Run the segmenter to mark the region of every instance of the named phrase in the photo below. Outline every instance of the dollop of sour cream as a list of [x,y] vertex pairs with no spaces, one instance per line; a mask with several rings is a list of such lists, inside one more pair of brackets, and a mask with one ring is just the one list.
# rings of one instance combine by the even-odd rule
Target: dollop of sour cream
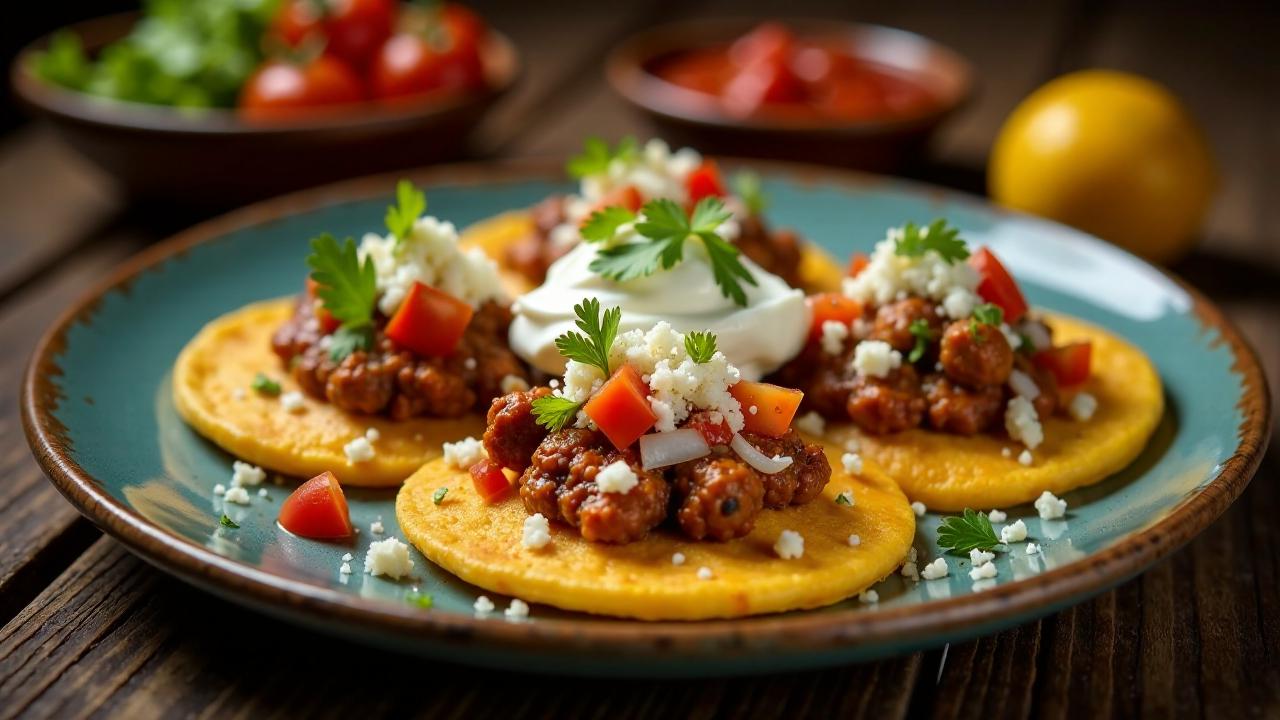
[[687,242],[683,262],[668,270],[661,270],[647,277],[620,283],[600,276],[588,269],[599,248],[584,242],[549,267],[545,284],[516,300],[509,338],[512,349],[532,365],[554,376],[564,373],[565,361],[554,344],[556,336],[576,329],[573,307],[589,296],[598,299],[602,307],[621,307],[621,331],[650,328],[664,320],[678,332],[709,331],[716,335],[718,348],[746,379],[756,379],[777,368],[800,352],[808,335],[809,319],[803,292],[787,285],[782,279],[767,272],[743,255],[739,258],[756,280],[757,286],[743,284],[748,304],[739,306],[724,296],[713,280],[712,267],[700,242]]

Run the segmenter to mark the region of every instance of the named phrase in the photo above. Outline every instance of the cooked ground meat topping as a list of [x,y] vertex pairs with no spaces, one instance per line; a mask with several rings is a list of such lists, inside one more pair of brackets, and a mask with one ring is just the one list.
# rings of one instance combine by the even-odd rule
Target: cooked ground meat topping
[[678,506],[675,512],[676,519],[683,533],[696,541],[705,539],[723,541],[745,536],[750,533],[763,506],[764,484],[759,473],[743,462],[727,457],[709,457],[681,464],[675,468],[673,485]]
[[470,411],[484,409],[492,399],[502,394],[502,379],[508,375],[528,380],[528,370],[507,346],[506,335],[512,317],[509,308],[490,301],[478,307],[454,353],[446,357],[423,357],[399,346],[382,332],[388,319],[378,313],[375,317],[376,332],[373,350],[357,350],[336,363],[331,357],[325,335],[314,313],[314,302],[304,294],[297,302],[293,316],[274,332],[272,347],[304,391],[313,398],[324,399],[343,410],[363,414],[383,414],[397,420],[419,417],[458,417]]
[[973,324],[967,321],[957,321],[949,324],[942,336],[939,360],[947,376],[960,383],[973,387],[989,385],[1002,385],[1007,382],[1013,367],[1014,352],[1000,330],[993,326],[982,324]]

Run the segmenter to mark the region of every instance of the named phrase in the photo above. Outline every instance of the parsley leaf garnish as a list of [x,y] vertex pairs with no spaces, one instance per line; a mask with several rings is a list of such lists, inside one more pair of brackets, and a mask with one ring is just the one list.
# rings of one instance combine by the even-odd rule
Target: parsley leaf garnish
[[349,355],[358,350],[368,350],[373,346],[374,338],[374,328],[370,323],[352,327],[342,326],[330,336],[330,345],[329,350],[330,358],[335,362],[340,362]]
[[372,322],[377,293],[376,274],[372,260],[368,258],[361,262],[353,239],[349,238],[341,245],[331,234],[324,234],[311,241],[312,253],[307,258],[307,264],[312,269],[311,277],[319,286],[317,293],[325,309],[342,324],[332,336],[330,355],[335,361],[340,361],[356,349],[370,349],[374,336]]
[[1000,541],[988,517],[967,507],[961,516],[953,516],[944,518],[938,530],[938,545],[956,554],[964,554],[974,549],[989,550],[1000,545]]
[[388,206],[385,217],[386,226],[398,242],[407,239],[411,233],[417,219],[425,212],[427,205],[425,194],[416,188],[411,181],[403,179],[398,182],[396,189],[397,205]]
[[1000,307],[990,303],[987,303],[974,308],[970,322],[970,331],[975,339],[981,339],[979,332],[979,325],[983,324],[997,327],[1001,325],[1003,321],[1003,312]]
[[836,496],[835,501],[836,504],[842,506],[852,506],[853,502],[850,500],[850,496],[844,492],[842,492]]
[[732,182],[734,190],[750,212],[755,215],[761,214],[768,208],[769,200],[763,191],[760,177],[753,172],[745,171],[736,174]]
[[563,428],[575,419],[583,404],[562,396],[552,395],[548,395],[535,399],[532,404],[532,408],[536,423],[554,432]]
[[235,522],[226,514],[222,514],[218,523],[223,527],[234,529],[239,529],[240,525]]
[[697,364],[703,364],[709,362],[717,350],[717,337],[711,332],[691,332],[685,335],[684,345],[687,352],[692,360]]
[[555,346],[565,358],[596,367],[606,378],[610,375],[609,354],[616,336],[622,311],[618,307],[610,308],[601,315],[601,306],[597,298],[587,298],[573,308],[578,319],[574,323],[586,336],[570,330],[555,339]]
[[738,249],[715,232],[731,215],[719,198],[707,197],[699,201],[691,214],[687,215],[679,205],[670,199],[658,199],[647,202],[641,210],[645,220],[636,224],[636,231],[650,242],[638,241],[601,250],[588,266],[590,270],[615,281],[622,282],[648,276],[660,270],[669,270],[683,260],[684,242],[693,236],[702,240],[712,267],[714,280],[724,296],[744,307],[748,302],[741,282],[756,286],[756,280],[741,262]]
[[908,330],[915,339],[915,344],[908,356],[908,362],[913,363],[918,361],[924,356],[929,344],[933,339],[933,332],[925,319],[921,318],[917,318],[908,325]]
[[945,219],[938,219],[923,228],[909,222],[903,227],[901,236],[895,242],[895,255],[907,257],[920,257],[929,251],[935,251],[947,264],[954,264],[968,258],[970,254],[966,243],[959,235],[959,230],[950,226]]
[[255,376],[250,385],[251,389],[263,395],[274,397],[279,395],[282,389],[279,383],[271,379],[261,372],[258,372]]
[[424,609],[429,609],[433,607],[434,602],[432,594],[414,591],[405,596],[406,602],[419,608]]
[[583,225],[580,232],[583,239],[589,242],[601,242],[611,240],[616,233],[619,227],[636,219],[636,215],[625,208],[618,206],[609,206],[594,212]]
[[439,487],[433,494],[432,498],[435,505],[440,505],[445,498],[448,492],[448,487]]
[[584,142],[584,152],[570,159],[566,166],[566,170],[572,177],[580,179],[589,175],[598,174],[606,171],[612,161],[616,159],[626,161],[634,157],[639,149],[635,137],[627,136],[620,141],[616,149],[611,150],[607,142],[600,138],[594,137],[589,138]]

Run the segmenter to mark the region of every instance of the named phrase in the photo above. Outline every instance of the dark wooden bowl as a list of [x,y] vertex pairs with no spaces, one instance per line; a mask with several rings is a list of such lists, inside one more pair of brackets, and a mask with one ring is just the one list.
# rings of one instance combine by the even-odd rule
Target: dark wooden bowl
[[[48,83],[29,70],[32,54],[49,46],[47,36],[24,48],[11,66],[10,75],[16,95],[33,115],[47,120],[76,150],[117,179],[135,197],[198,207],[227,207],[297,189],[348,177],[457,159],[469,154],[468,136],[488,110],[519,78],[519,58],[512,42],[494,31],[483,50],[489,89],[460,98],[390,107],[374,103],[305,120],[265,124],[245,123],[232,109],[186,110],[100,98]],[[135,12],[92,19],[72,26],[90,54],[127,33],[139,16]]]
[[652,71],[657,63],[681,51],[730,42],[761,22],[750,18],[690,21],[659,26],[630,37],[614,50],[607,63],[608,81],[620,95],[651,118],[662,136],[674,144],[692,146],[711,154],[775,158],[882,171],[895,170],[918,155],[941,122],[967,101],[973,89],[973,72],[968,62],[951,50],[917,34],[886,27],[829,20],[785,20],[798,36],[835,39],[847,46],[855,57],[872,61],[920,82],[939,100],[935,106],[921,114],[890,119],[843,122],[820,119],[739,118],[724,114],[715,98],[668,82]]

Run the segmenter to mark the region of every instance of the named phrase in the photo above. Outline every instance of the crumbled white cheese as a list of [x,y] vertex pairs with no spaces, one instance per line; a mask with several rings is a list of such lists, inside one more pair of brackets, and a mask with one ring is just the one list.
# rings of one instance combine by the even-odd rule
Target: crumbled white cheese
[[914,582],[918,582],[920,578],[919,570],[916,561],[907,561],[902,566],[899,573],[904,577]]
[[266,488],[261,488],[258,492],[258,496],[262,498],[268,498],[269,494]]
[[858,547],[861,543],[861,537],[857,534],[850,534],[847,540],[848,544],[852,547]]
[[476,358],[472,357],[467,357],[463,362],[464,368],[467,370],[475,370],[478,365]]
[[340,574],[345,575],[350,575],[352,572],[352,568],[349,562],[342,562],[339,570]]
[[266,472],[256,466],[238,460],[233,462],[233,470],[231,482],[232,487],[258,486],[266,479]]
[[921,501],[913,501],[910,506],[914,514],[918,517],[922,517],[927,512],[927,508]]
[[367,462],[373,459],[376,454],[374,449],[366,437],[360,436],[347,443],[343,446],[344,453],[350,463],[354,464],[358,463]]
[[344,562],[349,562],[354,559],[353,554],[348,552],[343,555],[341,559]]
[[809,411],[794,420],[792,425],[799,431],[815,437],[821,436],[825,433],[826,427],[825,419],[819,414],[813,411]]
[[419,282],[475,306],[487,300],[504,297],[503,291],[496,263],[478,248],[461,249],[458,244],[458,234],[454,224],[427,215],[416,221],[408,237],[401,240],[392,235],[381,236],[373,233],[365,234],[359,246],[360,259],[372,259],[376,276],[376,285],[379,293],[378,308],[384,315],[392,316],[415,283]]
[[226,491],[226,488],[223,484],[219,483],[214,486],[213,490],[213,494],[219,496],[224,495]]
[[686,558],[684,554],[680,552],[674,552],[671,558],[671,563],[675,566],[679,566],[685,564]]
[[1085,422],[1091,419],[1096,412],[1098,405],[1098,401],[1093,395],[1086,392],[1080,392],[1073,397],[1068,406],[1068,411],[1072,418],[1081,422]]
[[921,572],[921,576],[926,580],[933,580],[946,577],[949,573],[949,568],[944,557],[938,557],[933,561],[925,565]]
[[377,442],[381,436],[380,431],[375,428],[371,427],[366,429],[365,434],[365,438],[370,442]]
[[858,594],[858,598],[861,603],[868,604],[874,604],[879,602],[879,596],[877,591],[873,589],[869,589]]
[[895,242],[903,236],[903,228],[890,228],[885,239],[876,244],[867,265],[856,277],[844,279],[843,294],[870,305],[883,305],[904,295],[921,296],[941,302],[948,315],[956,320],[967,317],[979,301],[975,292],[981,276],[966,262],[949,263],[935,251],[930,250],[917,257],[897,255]]
[[471,436],[459,441],[442,443],[443,460],[449,465],[460,470],[466,470],[488,456],[482,442]]
[[839,504],[847,506],[853,506],[855,503],[855,499],[851,490],[844,490],[837,495],[835,501]]
[[1023,397],[1030,401],[1037,399],[1041,393],[1040,389],[1036,382],[1028,375],[1020,370],[1014,369],[1011,373],[1008,381],[1008,385],[1015,395]]
[[796,559],[802,557],[804,553],[804,539],[801,534],[792,530],[783,530],[780,534],[774,546],[775,553],[782,559]]
[[907,560],[911,562],[916,562],[918,558],[918,550],[914,546],[908,547]]
[[610,493],[627,493],[638,484],[638,479],[634,471],[626,461],[618,460],[599,469],[595,477],[596,484],[601,492]]
[[847,452],[854,453],[858,453],[861,448],[860,440],[856,437],[851,437],[845,441],[844,448]]
[[842,455],[841,460],[844,471],[849,474],[861,474],[863,471],[863,461],[860,455],[854,452],[847,452]]
[[230,503],[245,505],[250,504],[251,499],[245,488],[236,486],[227,489],[224,495],[224,501]]
[[586,175],[581,179],[580,196],[572,197],[566,202],[566,214],[575,229],[582,219],[611,194],[627,187],[634,187],[644,198],[668,198],[682,205],[689,199],[687,182],[688,176],[704,162],[700,154],[688,147],[673,151],[661,138],[648,141],[640,151],[616,158],[603,171]]
[[1018,461],[1021,465],[1026,466],[1032,465],[1034,458],[1030,451],[1030,450],[1025,449],[1018,455]]
[[522,538],[522,543],[525,548],[534,549],[539,549],[548,545],[551,541],[549,521],[540,513],[536,513],[526,518],[523,525]]
[[1035,449],[1043,440],[1043,430],[1034,406],[1027,398],[1020,396],[1014,396],[1008,403],[1005,415],[1005,425],[1009,436],[1015,440],[1019,441],[1029,449]]
[[1001,453],[1002,457],[1007,458],[1012,458],[1012,449],[1006,446],[1002,448]]
[[878,340],[863,340],[856,345],[852,363],[854,370],[864,376],[882,378],[886,377],[894,370],[900,367],[902,363],[902,355],[886,342]]
[[364,565],[364,571],[374,576],[383,576],[393,579],[399,579],[409,575],[413,571],[414,561],[410,555],[408,545],[393,537],[371,543],[366,555]]
[[993,523],[998,523],[1003,522],[1007,519],[1007,515],[1004,511],[997,509],[992,509],[988,514],[988,519]]
[[[1020,348],[1023,342],[1022,338],[1011,326],[1006,323],[1001,323],[999,329],[1005,338],[1010,348],[1016,350]],[[1039,389],[1037,385],[1035,392],[1038,396]]]
[[480,616],[487,615],[495,609],[494,603],[486,596],[481,595],[477,597],[473,605],[473,607],[475,614]]
[[515,392],[521,392],[529,390],[529,385],[527,381],[520,376],[508,374],[503,377],[500,382],[500,389],[503,394],[509,394]]
[[992,552],[975,548],[970,551],[969,555],[972,565],[976,567],[993,561],[995,554]]
[[822,323],[820,344],[823,352],[832,355],[839,355],[843,353],[845,340],[850,337],[850,326],[837,321],[827,320]]
[[703,566],[698,569],[697,573],[697,577],[701,580],[711,580],[714,576],[713,571],[709,567]]
[[1037,543],[1033,542],[1028,542],[1025,546],[1025,554],[1030,555],[1036,554],[1040,552],[1040,547]]
[[279,399],[282,407],[286,412],[293,413],[298,413],[305,409],[305,399],[303,393],[299,391],[292,391],[281,394]]
[[507,618],[516,619],[522,619],[528,617],[530,609],[527,603],[517,598],[513,598],[504,613]]
[[997,576],[998,572],[997,566],[993,563],[989,562],[975,567],[969,571],[970,578],[975,581],[994,578]]
[[1066,514],[1067,505],[1066,501],[1057,497],[1052,492],[1045,490],[1037,499],[1034,503],[1035,508],[1042,519],[1050,520],[1062,518]]
[[1027,529],[1023,520],[1019,519],[1013,523],[1005,526],[1001,530],[1001,542],[1005,544],[1020,542],[1027,538]]

